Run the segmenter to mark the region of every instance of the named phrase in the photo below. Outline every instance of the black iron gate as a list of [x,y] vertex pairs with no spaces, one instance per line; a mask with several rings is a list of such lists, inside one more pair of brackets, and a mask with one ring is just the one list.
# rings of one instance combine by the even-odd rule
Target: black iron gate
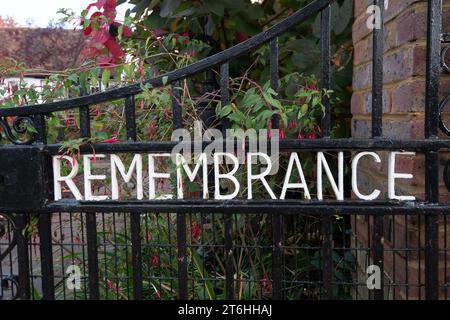
[[[343,258],[348,251],[355,256],[363,253],[383,270],[385,257],[401,252],[406,261],[406,279],[391,279],[380,288],[370,292],[367,298],[417,298],[438,299],[442,291],[447,299],[447,282],[442,282],[440,270],[447,268],[445,247],[439,249],[439,226],[444,220],[445,235],[450,206],[439,204],[439,151],[450,148],[450,140],[438,138],[439,125],[448,133],[440,116],[446,102],[440,107],[438,92],[441,69],[441,39],[448,40],[446,35],[441,35],[442,4],[440,0],[428,0],[428,42],[425,137],[417,140],[395,140],[382,138],[383,28],[374,30],[373,51],[372,139],[330,139],[331,115],[329,102],[325,101],[326,113],[322,123],[323,138],[318,140],[282,140],[279,145],[282,151],[313,151],[400,150],[422,152],[426,157],[425,202],[401,203],[386,201],[366,203],[355,201],[325,201],[319,202],[256,200],[205,201],[200,200],[130,201],[110,201],[92,202],[69,200],[52,202],[51,157],[59,153],[60,145],[46,144],[46,117],[54,112],[79,108],[81,137],[90,137],[90,106],[104,102],[123,99],[128,141],[111,144],[101,143],[93,146],[97,153],[170,152],[176,142],[136,142],[135,102],[133,97],[142,91],[140,84],[132,85],[63,101],[25,107],[0,109],[0,125],[7,143],[0,147],[0,212],[4,221],[2,234],[12,234],[0,249],[2,293],[11,290],[13,298],[27,299],[40,297],[44,299],[69,298],[68,289],[64,288],[68,276],[64,270],[68,262],[79,262],[82,266],[82,279],[87,283],[74,298],[145,298],[151,290],[155,298],[161,298],[161,290],[181,299],[196,297],[213,298],[216,292],[223,292],[222,299],[246,298],[246,290],[253,285],[260,286],[258,298],[291,298],[326,299],[339,298],[340,287],[349,297],[358,298],[358,291],[365,291],[366,283],[353,272],[352,258]],[[317,14],[321,14],[321,87],[328,88],[331,82],[330,65],[330,0],[316,0],[272,28],[236,46],[186,67],[147,81],[153,88],[171,84],[173,88],[173,129],[182,127],[181,109],[177,99],[177,83],[193,75],[220,67],[220,83],[222,104],[228,104],[228,61],[268,43],[270,48],[270,75],[273,89],[278,90],[278,37],[294,26]],[[208,275],[200,272],[201,278],[194,278],[189,270],[195,263],[197,269],[205,271],[208,256],[194,257],[187,251],[201,247],[196,240],[199,226],[192,222],[198,217],[213,226],[220,220],[224,227],[211,246],[222,249],[223,256],[216,259],[223,263],[224,275]],[[271,242],[249,244],[234,237],[233,232],[242,217],[255,217],[259,220],[271,219]],[[250,254],[270,253],[271,270],[262,270],[260,279],[237,276],[236,253],[251,249]],[[126,274],[127,286],[119,289],[104,273],[107,267],[103,263],[110,245],[115,255],[124,253],[132,271]],[[304,224],[295,222],[292,217],[319,220],[320,229],[309,230],[309,234],[316,232],[316,240],[301,246],[289,245],[288,228],[298,228]],[[417,224],[418,240],[414,244],[406,227],[404,241],[396,247],[395,242],[390,249],[385,249],[386,234],[392,234],[397,219],[404,219],[407,226],[412,218]],[[165,224],[169,235],[166,243],[142,235],[149,217],[157,217],[157,224]],[[130,239],[105,241],[105,219],[120,220]],[[299,252],[307,252],[305,260],[312,256],[318,269],[299,272],[305,262],[301,260],[289,265],[285,261],[286,254],[295,255]],[[143,265],[159,264],[177,265],[166,278],[143,271]],[[33,241],[24,232],[30,219],[39,219],[39,243]],[[367,238],[363,247],[356,247],[354,238],[358,233],[355,227],[362,224],[366,229]],[[21,141],[19,137],[26,129],[25,123],[34,127],[36,132],[29,141]],[[71,227],[68,235],[62,229],[63,222],[71,226],[77,218],[81,233],[75,235]],[[410,269],[408,256],[418,255],[418,268]],[[161,247],[169,251],[170,261],[161,261]],[[67,242],[55,243],[53,236],[58,232],[60,237],[65,233]],[[150,261],[144,252],[147,247],[156,250]],[[335,227],[337,217],[344,217],[342,230]],[[33,264],[34,256],[40,256],[38,275]],[[56,265],[54,255],[59,249],[62,265]],[[75,247],[79,248],[78,255],[65,256]],[[91,146],[83,146],[81,153],[92,153]],[[396,288],[405,288],[407,295],[399,296]],[[384,8],[384,0],[375,0],[374,4]],[[448,167],[444,176],[448,185],[450,176]],[[120,261],[115,257],[116,271],[120,269]],[[344,273],[343,262],[351,264]],[[60,222],[58,231],[54,226],[55,219]],[[387,227],[386,220],[394,222],[394,226]],[[350,272],[354,277],[344,277],[345,272]],[[16,249],[16,261],[10,254]],[[12,127],[7,119],[14,118]],[[9,259],[9,267],[2,267]],[[119,236],[113,229],[113,237]],[[412,278],[407,274],[415,272]]]

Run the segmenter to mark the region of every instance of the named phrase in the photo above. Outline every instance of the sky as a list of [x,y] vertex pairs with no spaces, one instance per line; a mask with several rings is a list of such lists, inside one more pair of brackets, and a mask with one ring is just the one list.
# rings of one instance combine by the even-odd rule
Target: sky
[[[97,1],[93,0],[0,0],[0,14],[2,17],[11,16],[20,26],[27,27],[31,21],[31,27],[47,27],[52,19],[57,23],[59,15],[55,13],[61,8],[69,8],[79,15],[84,8],[89,4]],[[123,17],[129,5],[124,4],[117,7],[118,12],[117,17],[118,20],[123,20]],[[67,25],[66,28],[73,28],[73,26]],[[97,8],[94,8],[90,10],[92,12]]]

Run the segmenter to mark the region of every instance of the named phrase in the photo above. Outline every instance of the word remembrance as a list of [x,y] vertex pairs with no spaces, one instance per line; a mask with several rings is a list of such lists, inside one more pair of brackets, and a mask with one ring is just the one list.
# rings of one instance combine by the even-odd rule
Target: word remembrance
[[[297,198],[309,200],[322,200],[326,197],[344,200],[344,173],[346,169],[343,152],[337,152],[331,162],[331,157],[322,152],[315,153],[316,169],[314,181],[306,181],[301,155],[295,152],[286,155],[286,165],[283,170],[282,184],[277,187],[278,191],[271,187],[268,181],[274,170],[274,158],[263,152],[245,152],[243,162],[232,153],[222,152],[211,154],[201,153],[190,164],[182,154],[161,154],[93,155],[83,155],[81,163],[67,156],[53,156],[54,192],[55,201],[68,197],[86,201],[123,200],[120,185],[132,182],[134,200],[143,200],[144,196],[150,200],[181,199],[185,197],[183,185],[194,182],[201,186],[203,199],[212,199],[208,190],[214,189],[213,196],[214,200],[229,200],[239,198],[253,199],[255,190],[262,190],[262,197],[277,200],[286,199],[287,193],[291,199],[293,193],[298,194]],[[413,174],[404,172],[397,172],[396,163],[400,157],[416,155],[410,152],[387,152],[387,193],[381,192],[378,188],[363,192],[358,184],[358,168],[362,160],[377,163],[382,163],[380,155],[374,152],[354,153],[351,163],[351,187],[356,198],[367,201],[372,201],[386,195],[391,199],[403,201],[414,201],[415,197],[411,195],[398,195],[395,187],[399,179],[413,179]],[[94,174],[94,165],[100,158],[104,164],[102,174]]]

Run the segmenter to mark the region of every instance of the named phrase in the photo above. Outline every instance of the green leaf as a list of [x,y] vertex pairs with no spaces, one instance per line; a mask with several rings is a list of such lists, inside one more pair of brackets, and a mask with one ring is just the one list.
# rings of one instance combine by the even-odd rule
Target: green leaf
[[[148,7],[151,5],[150,0],[140,0],[138,4],[136,4],[132,10],[132,12],[134,12],[140,14]],[[128,0],[121,0],[119,1],[125,2]],[[152,2],[159,2],[159,0],[155,0]]]
[[334,27],[334,31],[336,35],[338,35],[345,31],[348,25],[352,19],[353,11],[353,1],[351,0],[345,0],[341,7],[339,9],[338,13],[338,17],[335,23]]
[[281,103],[277,100],[273,98],[270,94],[266,93],[263,94],[266,101],[272,106],[277,109],[281,109],[282,107]]
[[209,1],[204,1],[203,6],[205,11],[210,12],[220,17],[223,17],[225,8],[224,4],[222,1],[212,0],[207,0]]
[[227,117],[231,120],[238,123],[242,122],[245,118],[242,113],[238,112],[234,112],[236,113],[232,113]]
[[261,113],[260,113],[259,117],[258,117],[260,121],[265,123],[267,121],[275,114],[275,112],[270,110],[266,110]]
[[206,35],[211,36],[212,36],[213,33],[216,27],[216,25],[213,19],[212,15],[208,15],[207,24],[206,22],[205,31]]
[[123,25],[120,25],[118,29],[118,39],[121,40],[122,40],[123,30]]
[[[189,249],[191,253],[195,268],[196,268],[198,273],[200,274],[201,278],[205,277],[204,271],[204,267],[202,261],[199,256],[197,252],[195,250]],[[215,294],[214,289],[210,281],[209,280],[205,280],[205,285],[209,300],[214,300],[215,298]]]
[[227,105],[225,106],[219,110],[218,115],[221,118],[225,117],[231,113],[232,111],[232,107],[231,105]]
[[69,75],[67,79],[75,83],[78,82],[79,77],[78,76],[77,74],[73,74]]
[[164,76],[163,78],[162,76],[162,82],[164,86],[168,83],[168,76]]
[[308,105],[307,104],[303,104],[300,109],[300,113],[302,117],[303,116],[307,113],[308,109]]
[[107,85],[108,86],[110,79],[110,74],[111,76],[110,69],[106,68],[103,70],[102,77],[102,83],[106,89]]
[[181,0],[164,0],[161,6],[160,16],[163,18],[166,18],[171,15],[180,4],[181,2]]
[[313,96],[312,106],[314,107],[320,104],[321,102],[321,98],[316,96],[314,98]]
[[248,128],[254,128],[254,122],[252,118],[250,117],[248,117],[245,122],[245,127]]

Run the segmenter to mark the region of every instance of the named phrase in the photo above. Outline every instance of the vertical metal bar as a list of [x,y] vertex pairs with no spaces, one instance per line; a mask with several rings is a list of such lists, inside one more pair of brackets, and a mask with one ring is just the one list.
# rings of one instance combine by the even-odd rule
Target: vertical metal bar
[[[281,214],[276,214],[272,216],[272,236],[273,240],[272,247],[272,268],[273,290],[273,300],[279,300],[283,298],[282,285],[283,277],[282,244],[283,246],[282,218]],[[278,37],[270,41],[270,83],[273,90],[277,92],[279,89],[279,58]],[[279,117],[272,118],[273,128],[278,129],[280,126]]]
[[[80,132],[82,137],[84,138],[88,138],[91,136],[90,117],[90,110],[88,105],[86,106],[82,106],[79,108],[80,124]],[[85,89],[81,88],[80,92],[80,96],[86,95]]]
[[81,136],[86,138],[91,136],[90,119],[90,113],[89,106],[84,106],[79,108],[80,120],[80,128]]
[[[132,253],[133,282],[133,287],[134,299],[139,300],[143,300],[143,287],[142,264],[142,257],[140,231],[141,226],[140,221],[140,213],[131,213],[131,231]],[[129,140],[136,141],[137,137],[136,128],[135,103],[134,96],[130,96],[125,99],[125,113],[126,123],[127,139]]]
[[38,114],[34,116],[34,123],[36,131],[36,142],[45,144],[47,143],[46,134],[46,128],[45,115],[41,114]]
[[142,290],[143,292],[142,265],[141,245],[140,230],[140,213],[131,213],[131,230],[132,252],[133,279],[133,285],[134,299],[139,300],[143,299]]
[[[269,52],[270,62],[270,84],[272,89],[277,92],[279,89],[279,57],[278,38],[274,38],[276,39],[271,40],[269,46],[270,54]],[[275,129],[279,129],[279,118],[277,117],[273,117],[272,122],[274,130]]]
[[[378,138],[382,136],[383,97],[383,62],[384,40],[384,0],[374,0],[374,5],[381,9],[379,10],[380,28],[375,27],[373,31],[373,59],[372,82],[372,138]],[[373,219],[373,241],[372,245],[373,251],[373,263],[380,268],[381,274],[381,289],[376,289],[374,292],[374,299],[379,300],[384,300],[384,241],[383,237],[384,233],[384,216],[375,216]]]
[[[53,256],[51,232],[51,214],[39,214],[39,221],[40,255],[42,275],[42,298],[45,300],[52,300],[55,298],[54,283]],[[46,133],[46,129],[45,116],[42,114],[38,114],[34,116],[34,121],[37,132],[36,135],[36,141],[39,143],[47,144]]]
[[381,288],[374,290],[374,300],[384,300],[384,216],[377,216],[372,220],[374,221],[373,232],[373,263],[380,268],[381,274],[380,284]]
[[99,291],[99,277],[98,258],[97,235],[96,213],[86,213],[86,224],[87,242],[88,260],[89,286],[90,300],[99,300],[100,296]]
[[180,104],[181,95],[180,82],[175,82],[177,83],[172,84],[172,103],[173,123],[173,130],[182,128],[182,112]]
[[[221,99],[221,103],[222,107],[223,107],[230,104],[229,80],[229,63],[227,62],[223,64],[222,63],[220,70],[220,77]],[[226,130],[230,128],[230,123],[228,118],[224,117],[222,120],[222,132],[224,137],[226,137]]]
[[127,139],[135,141],[137,139],[136,126],[135,105],[135,103],[134,96],[130,96],[125,99],[125,115],[126,123]]
[[332,283],[333,277],[333,271],[332,248],[332,219],[329,215],[323,218],[322,224],[323,240],[322,247],[323,263],[322,267],[323,289],[323,299],[328,300],[332,299],[333,297]]
[[17,230],[15,230],[17,238],[17,249],[18,261],[19,283],[19,296],[21,300],[29,300],[31,296],[30,291],[30,282],[29,263],[28,244],[28,240],[27,236],[23,233],[25,229],[27,224],[28,218],[27,214],[23,213],[16,214],[16,222]]
[[[331,21],[330,16],[331,10],[331,6],[329,5],[321,11],[321,54],[320,77],[321,88],[326,89],[330,89],[331,81],[330,65],[331,57]],[[322,223],[323,240],[322,247],[323,263],[322,267],[323,293],[323,299],[332,299],[333,295],[332,287],[333,273],[332,246],[332,219],[330,215],[323,218]],[[321,121],[322,135],[323,138],[329,138],[331,134],[331,114],[329,98],[325,96],[322,102],[325,108],[325,114]]]
[[[235,300],[234,287],[234,274],[233,249],[232,222],[232,218],[230,214],[224,214],[225,242],[225,255],[226,289],[226,296],[228,300]],[[229,82],[229,66],[228,62],[221,65],[220,74],[221,84],[220,82],[221,90],[221,100],[222,106],[226,106],[230,103]],[[222,132],[224,137],[226,138],[226,130],[229,129],[229,120],[225,117],[222,121]]]
[[[437,300],[439,297],[439,229],[439,216],[434,213],[425,216],[425,296],[427,300]],[[426,201],[432,203],[439,203],[439,154],[435,151],[428,151],[425,158],[426,168],[425,184],[426,188]]]
[[282,287],[283,271],[283,264],[282,245],[283,247],[282,238],[282,218],[281,214],[277,213],[272,216],[272,233],[273,238],[272,251],[272,268],[273,290],[273,300],[281,300],[283,297]]
[[374,0],[374,5],[380,8],[380,28],[374,28],[373,33],[373,57],[372,90],[372,137],[382,137],[382,126],[383,104],[383,70],[384,24],[384,0]]
[[279,89],[279,53],[278,42],[278,38],[276,38],[270,41],[270,84],[272,89],[276,91],[280,90]]
[[[440,74],[441,70],[440,61],[441,42],[440,41],[442,25],[442,0],[428,0],[427,56],[426,83],[425,129],[425,138],[429,139],[433,139],[437,138],[439,125],[439,96]],[[439,297],[439,263],[438,240],[439,227],[438,223],[438,215],[432,214],[428,214],[425,219],[425,295],[427,300],[437,300]],[[439,203],[439,156],[437,150],[429,150],[426,154],[425,191],[426,195],[426,201],[430,203]]]
[[[331,59],[331,21],[330,16],[331,6],[329,5],[321,11],[321,57],[320,74],[320,78],[321,88],[326,89],[330,89],[331,81],[330,63]],[[331,132],[331,115],[330,102],[328,97],[324,97],[323,102],[325,109],[325,113],[323,118],[321,122],[322,132],[322,136],[329,139]]]
[[[188,287],[187,283],[188,279],[187,270],[187,254],[186,231],[186,213],[177,213],[177,248],[178,270],[178,300],[186,300],[188,297]],[[180,104],[181,93],[179,87],[181,83],[177,82],[172,85],[172,101],[173,123],[173,130],[182,128],[182,112]]]
[[233,237],[233,233],[232,216],[229,214],[225,214],[224,217],[225,239],[225,247],[226,255],[225,253],[226,262],[225,260],[226,282],[226,298],[229,300],[235,300],[234,287],[234,258]]
[[442,0],[428,0],[428,19],[427,42],[427,58],[426,81],[425,131],[425,138],[432,138],[437,137],[439,128],[439,91],[441,67],[440,60],[441,45],[442,13]]
[[185,300],[188,298],[187,273],[187,253],[186,230],[186,213],[177,213],[177,247],[178,269],[178,281],[179,279],[178,287],[179,293],[178,300]]
[[51,229],[51,214],[40,214],[39,219],[39,227],[40,249],[40,253],[42,276],[42,291],[44,300],[52,300],[55,298],[54,283],[53,256],[52,244]]

